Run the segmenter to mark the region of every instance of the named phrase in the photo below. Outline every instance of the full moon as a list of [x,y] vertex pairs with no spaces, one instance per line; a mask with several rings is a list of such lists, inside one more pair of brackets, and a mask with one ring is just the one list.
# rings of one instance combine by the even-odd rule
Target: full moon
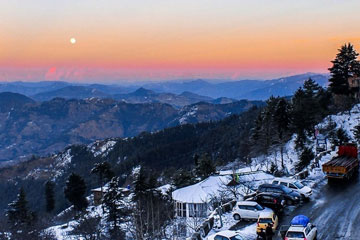
[[76,39],[74,38],[70,38],[70,42],[71,44],[75,44],[76,43]]

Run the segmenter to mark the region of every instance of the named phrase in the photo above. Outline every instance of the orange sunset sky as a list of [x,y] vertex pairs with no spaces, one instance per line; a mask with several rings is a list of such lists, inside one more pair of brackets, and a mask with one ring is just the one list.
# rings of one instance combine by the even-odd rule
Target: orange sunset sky
[[[57,80],[91,82],[110,82],[148,80],[166,80],[191,78],[236,79],[265,79],[287,75],[308,72],[316,72],[325,73],[340,46],[346,42],[352,42],[360,51],[360,0],[156,0],[36,0],[30,1],[20,0],[0,1],[0,81],[22,81]],[[70,42],[71,38],[77,39],[75,45]]]

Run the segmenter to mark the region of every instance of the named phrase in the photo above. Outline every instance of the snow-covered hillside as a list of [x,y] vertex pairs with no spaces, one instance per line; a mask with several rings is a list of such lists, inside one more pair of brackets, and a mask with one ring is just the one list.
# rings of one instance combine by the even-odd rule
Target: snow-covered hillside
[[[331,143],[329,140],[329,126],[331,126],[335,131],[340,128],[344,130],[350,138],[350,141],[354,141],[354,135],[353,131],[354,127],[360,124],[360,104],[354,106],[351,110],[346,112],[340,113],[336,115],[331,115],[327,116],[324,120],[315,127],[319,132],[324,132],[323,136],[327,137],[327,149],[331,150]],[[284,169],[286,173],[291,174],[295,174],[295,166],[299,159],[300,152],[295,148],[296,135],[293,135],[290,141],[286,143],[283,152],[283,157],[285,169]],[[263,155],[252,159],[252,167],[255,169],[261,169],[265,171],[269,171],[273,162],[280,170],[281,168],[281,159],[280,148],[274,150],[268,155]],[[307,145],[312,148],[314,153],[316,152],[316,139],[310,136],[308,139]],[[336,149],[330,153],[331,156],[336,154]]]
[[[360,123],[360,104],[353,107],[351,111],[340,113],[336,115],[331,115],[327,117],[320,123],[315,128],[326,136],[329,134],[329,125],[331,125],[333,131],[341,127],[348,135],[353,142],[354,140],[354,135],[352,130]],[[307,168],[309,175],[305,181],[309,186],[314,186],[325,178],[321,170],[321,165],[329,160],[336,155],[337,149],[332,149],[330,141],[327,141],[327,147],[329,151],[315,157],[318,161],[319,165],[315,166],[311,166],[312,164]],[[246,171],[257,171],[261,170],[265,171],[269,171],[273,163],[280,169],[281,167],[281,159],[279,150],[274,150],[271,154],[264,156],[260,156],[253,159],[251,165],[238,170],[239,172]],[[283,157],[285,172],[290,177],[295,174],[295,166],[299,160],[299,153],[295,146],[296,134],[284,145]],[[59,239],[72,239],[75,237],[69,233],[79,224],[75,219],[70,222],[49,228],[48,230],[54,231]],[[106,154],[108,150],[112,148],[117,141],[110,140],[102,142],[97,142],[88,146],[95,156],[96,155]],[[220,229],[212,230],[210,234],[215,233],[220,230],[224,230],[234,224],[231,214],[224,214],[224,226]],[[91,206],[88,208],[90,217],[95,214],[103,218],[104,216],[100,207]],[[255,225],[250,225],[239,231],[253,239]],[[256,175],[256,181],[269,182],[274,177],[269,177],[270,175],[265,173]],[[65,166],[71,159],[68,152],[65,152],[59,159],[58,164],[62,164]],[[312,148],[315,153],[316,151],[316,138],[308,137],[307,146]],[[253,177],[245,178],[251,175],[244,175],[242,182],[246,181],[253,182],[254,178]],[[231,170],[226,171],[220,171],[220,175],[225,174]],[[133,174],[137,172],[138,168],[134,168]],[[104,227],[104,224],[99,225]],[[169,185],[165,188],[168,189]]]

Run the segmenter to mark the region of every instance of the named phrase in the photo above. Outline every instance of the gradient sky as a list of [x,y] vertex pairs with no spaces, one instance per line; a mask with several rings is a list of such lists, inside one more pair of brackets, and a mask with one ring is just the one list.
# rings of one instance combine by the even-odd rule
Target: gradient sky
[[[25,80],[63,80],[74,81],[105,82],[191,78],[261,79],[306,72],[326,72],[339,47],[346,42],[352,42],[360,51],[360,29],[358,25],[360,21],[360,0],[128,0],[31,0],[0,1],[0,81]],[[76,38],[77,44],[70,44],[70,37]]]

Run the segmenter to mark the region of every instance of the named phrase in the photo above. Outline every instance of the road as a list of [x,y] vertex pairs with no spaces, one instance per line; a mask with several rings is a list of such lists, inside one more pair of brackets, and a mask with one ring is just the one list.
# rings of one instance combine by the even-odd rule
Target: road
[[357,175],[351,182],[345,183],[328,184],[326,179],[325,179],[319,183],[318,187],[316,187],[312,201],[294,209],[287,210],[282,218],[281,217],[280,225],[288,225],[293,217],[299,214],[303,214],[309,217],[312,223],[316,225],[318,229],[318,239],[324,240],[329,239],[342,239],[351,240],[360,239],[360,179]]
[[[311,201],[296,207],[288,207],[280,217],[279,226],[284,225],[288,225],[293,217],[300,214],[308,216],[313,224],[317,225],[318,231],[318,239],[321,240],[356,240],[360,239],[360,179],[357,175],[351,182],[345,183],[328,184],[326,179],[320,181],[313,190],[314,193]],[[232,227],[232,229],[244,230],[244,223],[240,223]],[[254,239],[254,236],[250,237],[246,239]]]

